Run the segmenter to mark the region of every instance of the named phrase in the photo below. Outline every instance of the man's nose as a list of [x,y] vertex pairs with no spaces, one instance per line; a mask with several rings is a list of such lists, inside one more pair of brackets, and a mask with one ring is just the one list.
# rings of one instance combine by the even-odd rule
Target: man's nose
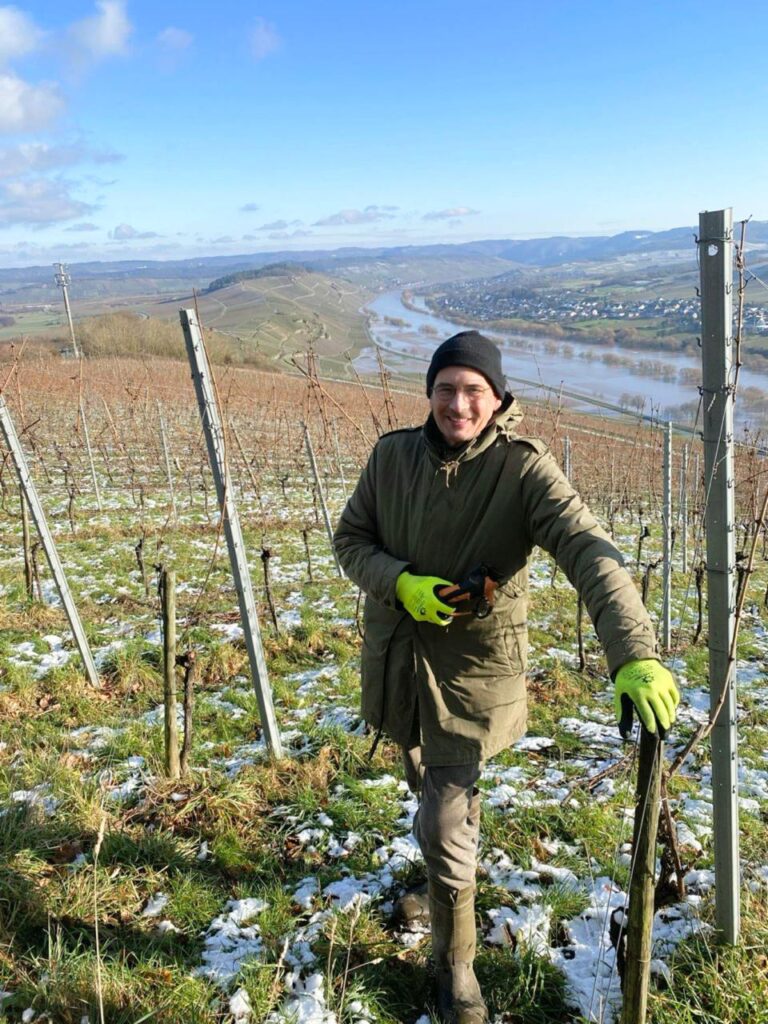
[[450,403],[450,409],[455,412],[463,412],[468,408],[469,402],[464,392],[460,389],[456,389]]

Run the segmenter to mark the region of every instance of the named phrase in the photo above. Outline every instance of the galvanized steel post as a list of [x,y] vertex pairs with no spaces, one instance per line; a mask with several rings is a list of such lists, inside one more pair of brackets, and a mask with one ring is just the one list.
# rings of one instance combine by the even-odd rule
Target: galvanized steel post
[[730,658],[735,627],[735,605],[736,589],[733,436],[734,378],[732,306],[733,256],[732,209],[700,213],[698,242],[702,304],[702,402],[705,472],[705,519],[706,523],[710,697],[710,708],[714,712],[723,693],[727,694],[711,734],[716,890],[716,927],[723,940],[734,944],[740,935],[738,794],[738,763],[735,659]]
[[68,585],[65,573],[46,520],[45,514],[29,470],[28,465],[4,397],[0,393],[0,426],[14,463],[20,484],[39,535],[79,652],[90,684],[95,687],[101,686],[98,673],[78,611]]

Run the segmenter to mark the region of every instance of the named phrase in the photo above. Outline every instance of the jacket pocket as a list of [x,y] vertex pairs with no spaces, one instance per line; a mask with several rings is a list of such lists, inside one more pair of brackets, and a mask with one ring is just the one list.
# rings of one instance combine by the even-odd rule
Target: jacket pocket
[[527,625],[511,625],[506,627],[503,632],[503,639],[504,647],[509,664],[511,672],[515,674],[525,672],[528,664],[528,636]]

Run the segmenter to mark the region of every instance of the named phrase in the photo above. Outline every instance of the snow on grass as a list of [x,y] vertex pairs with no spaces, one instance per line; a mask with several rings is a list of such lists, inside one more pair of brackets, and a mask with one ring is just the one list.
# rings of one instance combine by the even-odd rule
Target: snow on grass
[[[61,802],[51,795],[51,787],[47,784],[41,784],[31,789],[23,789],[12,791],[9,796],[12,804],[25,804],[30,807],[40,809],[48,817],[53,816]],[[0,813],[1,814],[7,813],[7,808]]]
[[228,901],[224,912],[213,920],[205,934],[204,947],[202,955],[203,965],[195,970],[196,975],[203,976],[225,989],[229,987],[246,961],[260,955],[263,945],[257,920],[259,914],[269,906],[264,900],[252,898]]
[[508,907],[496,908],[487,911],[487,915],[493,925],[485,940],[490,944],[507,945],[513,940],[543,956],[549,949],[549,935],[552,914],[551,908],[537,904],[515,910]]
[[[363,788],[390,789],[401,810],[392,831],[384,830],[364,871],[353,853],[370,836],[334,824],[333,799],[349,799],[349,791],[338,784],[319,813],[294,822],[299,846],[323,859],[322,879],[306,873],[289,887],[296,915],[286,939],[288,972],[283,1005],[269,1017],[270,1024],[338,1024],[327,1002],[318,941],[334,915],[358,913],[363,905],[383,915],[421,855],[409,833],[417,803],[402,781],[387,775],[355,782]],[[614,1021],[621,1001],[608,926],[611,911],[624,907],[627,896],[606,879],[581,878],[575,871],[530,857],[524,870],[500,847],[483,854],[481,877],[507,891],[506,905],[488,910],[484,939],[490,946],[511,939],[552,961],[566,976],[570,1003],[589,1020]],[[561,717],[559,727],[583,745],[566,763],[546,760],[558,740],[545,736],[523,737],[513,749],[530,756],[523,767],[486,764],[482,776],[484,803],[500,811],[552,806],[566,796],[571,771],[590,773],[606,768],[621,752],[621,742],[611,710],[584,706],[577,717]],[[232,1019],[246,1021],[253,1015],[244,988],[232,992],[244,963],[265,956],[258,917],[267,907],[263,900],[232,900],[206,930],[200,973],[228,993],[228,1011]],[[279,710],[279,720],[292,726],[280,735],[291,754],[309,754],[317,743],[308,734],[309,728],[336,728],[354,736],[362,735],[360,715],[333,692],[339,686],[340,666],[332,661],[283,677],[302,706]],[[685,879],[692,892],[687,902],[659,911],[654,924],[654,971],[661,974],[678,941],[701,930],[697,906],[715,883],[708,861],[689,860],[692,866]],[[681,846],[695,858],[706,858],[712,818],[711,775],[707,765],[692,758],[685,771],[697,788],[674,803]],[[11,648],[6,661],[23,665],[38,677],[72,657],[65,640],[52,634]],[[231,746],[210,743],[207,761],[233,779],[243,767],[260,763],[269,755],[262,739]],[[129,758],[99,776],[113,802],[136,798],[148,782],[141,758]],[[311,601],[303,591],[294,590],[277,600],[281,622],[291,628],[300,624],[303,608],[327,617],[337,612],[331,597]],[[678,724],[693,727],[708,717],[709,695],[704,687],[696,687],[681,658],[677,670],[686,704]],[[742,764],[739,775],[742,808],[755,813],[768,798],[768,771]],[[123,725],[84,726],[68,734],[84,755],[93,756],[126,731]],[[768,706],[765,664],[751,660],[738,662],[739,686],[758,707]],[[554,890],[585,897],[586,909],[558,926],[563,945],[550,945],[554,911],[549,901]],[[561,627],[551,629],[553,646],[540,642],[537,658],[545,665],[549,658],[569,668],[575,664],[575,649]],[[137,612],[133,624],[112,618],[100,631],[113,640],[96,653],[101,666],[136,632]],[[297,585],[306,577],[306,565],[274,555],[269,564],[273,582]],[[249,714],[237,702],[239,691],[230,689],[225,696],[205,691],[200,702],[235,719]],[[50,786],[12,792],[11,798],[56,814],[57,802]],[[167,932],[176,926],[161,917],[168,898],[156,892],[141,913]],[[583,853],[578,846],[543,837],[535,852],[578,857]],[[551,564],[541,558],[530,567],[533,589],[550,588]],[[224,642],[241,642],[243,633],[237,622],[210,626]],[[370,1020],[362,1001],[345,1006],[345,1021]],[[768,887],[768,866],[749,868],[749,885]],[[755,615],[752,633],[768,658],[768,633]],[[135,720],[153,728],[162,726],[162,705]],[[609,778],[593,794],[601,802],[613,797],[616,783]],[[192,537],[187,546],[201,549],[201,568],[210,557],[211,545]],[[141,582],[134,570],[130,586],[119,586],[123,594],[134,597]],[[558,617],[549,611],[530,623],[541,630]],[[97,593],[106,583],[103,575],[81,580]],[[422,935],[397,936],[404,946],[420,941]],[[197,858],[208,857],[208,841],[202,839]],[[313,558],[313,565],[332,567],[329,557]],[[158,643],[161,637],[155,627],[147,642]],[[187,517],[208,525],[205,517]],[[198,592],[190,581],[189,594]]]
[[[73,655],[73,651],[63,649],[64,639],[56,635],[45,635],[41,639],[50,649],[46,652],[39,652],[35,644],[29,641],[22,642],[11,648],[12,653],[7,654],[5,659],[21,668],[30,669],[34,678],[38,679],[43,677],[54,669],[61,667],[67,663]],[[71,640],[71,633],[67,638]]]

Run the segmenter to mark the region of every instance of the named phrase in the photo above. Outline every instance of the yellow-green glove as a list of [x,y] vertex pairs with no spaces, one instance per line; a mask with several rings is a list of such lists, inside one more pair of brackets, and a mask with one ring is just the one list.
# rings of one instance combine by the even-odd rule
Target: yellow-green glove
[[614,705],[621,735],[625,738],[631,733],[633,708],[637,710],[641,722],[649,732],[654,733],[658,730],[662,739],[675,719],[675,711],[680,699],[673,677],[667,668],[654,658],[630,661],[618,670],[615,680]]
[[454,614],[455,608],[445,603],[436,596],[435,587],[453,587],[452,582],[438,577],[414,575],[405,570],[396,580],[396,594],[398,599],[415,620],[446,626]]

